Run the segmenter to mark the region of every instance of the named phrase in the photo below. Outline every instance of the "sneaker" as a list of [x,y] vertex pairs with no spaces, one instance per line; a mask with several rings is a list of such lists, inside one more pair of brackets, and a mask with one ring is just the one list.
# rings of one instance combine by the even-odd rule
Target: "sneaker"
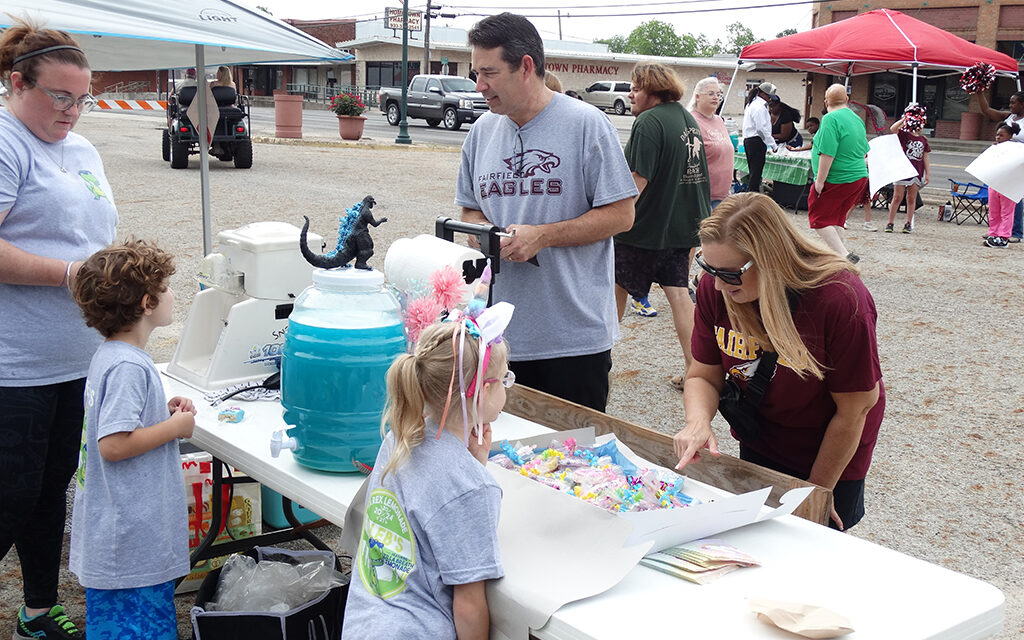
[[894,224],[892,223],[888,223],[885,228],[885,232],[888,233],[893,233],[894,229]]
[[910,223],[907,223],[903,226],[902,233],[908,234],[912,232],[912,227]]
[[846,259],[853,264],[857,264],[860,260],[860,257],[856,254],[852,252],[851,252],[847,254]]
[[685,383],[685,375],[679,375],[670,377],[669,382],[671,386],[675,389],[679,391],[683,391]]
[[1007,247],[1009,243],[1006,238],[996,237],[990,237],[985,241],[984,245],[988,247],[997,248],[1003,248]]
[[85,632],[77,628],[75,624],[65,615],[63,607],[59,604],[54,606],[47,612],[29,620],[24,618],[24,606],[19,610],[17,626],[11,640],[37,640],[66,639],[85,640],[86,636]]
[[869,221],[865,221],[862,226],[863,230],[870,232],[878,232],[878,227]]
[[631,309],[638,315],[644,317],[652,317],[657,316],[657,310],[650,305],[646,296],[639,299],[634,298],[631,302]]
[[1020,237],[1012,236],[1006,240],[1010,243],[1020,243],[1022,239]]

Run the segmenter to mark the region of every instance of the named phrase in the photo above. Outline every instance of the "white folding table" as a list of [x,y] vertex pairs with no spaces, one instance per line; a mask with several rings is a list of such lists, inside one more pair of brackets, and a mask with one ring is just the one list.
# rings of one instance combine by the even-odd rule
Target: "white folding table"
[[[737,570],[708,585],[696,585],[643,566],[636,566],[618,585],[602,594],[562,606],[534,636],[543,640],[602,640],[634,638],[790,638],[797,637],[758,621],[745,604],[747,596],[805,602],[827,607],[849,618],[855,630],[847,639],[972,640],[993,637],[1002,628],[1004,596],[998,588],[979,580],[795,517],[784,516],[717,535],[762,562],[761,567]],[[201,392],[164,375],[166,394],[192,397],[198,409],[192,443],[341,527],[348,507],[365,477],[360,474],[339,474],[315,471],[297,463],[288,450],[275,459],[270,454],[271,433],[285,427],[279,402],[227,402],[245,409],[245,418],[239,423],[218,422],[218,409],[203,401]],[[492,425],[495,441],[528,437],[550,431],[545,427],[505,413]],[[559,571],[572,571],[570,566],[551,572],[555,580]]]

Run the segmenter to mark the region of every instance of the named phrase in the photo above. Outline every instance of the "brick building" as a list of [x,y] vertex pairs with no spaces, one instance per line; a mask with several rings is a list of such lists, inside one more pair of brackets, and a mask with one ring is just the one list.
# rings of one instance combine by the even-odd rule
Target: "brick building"
[[[988,0],[982,3],[975,0],[888,0],[883,4],[854,0],[837,0],[815,6],[812,23],[816,27],[832,23],[878,8],[893,9],[975,43],[1004,53],[1021,61],[1024,56],[1024,0]],[[929,114],[928,128],[934,128],[934,137],[959,138],[961,131],[961,113],[981,111],[977,101],[959,87],[959,74],[934,77],[920,76],[918,80],[918,102],[926,106]],[[880,106],[891,121],[897,118],[912,97],[911,77],[900,74],[879,73],[851,79],[853,101]],[[823,75],[808,74],[807,111],[820,111],[825,88],[834,81],[843,82],[843,78],[829,78]],[[1011,93],[1018,90],[1017,84],[1009,78],[999,78],[988,94],[990,103],[995,109],[1006,110]],[[983,117],[978,137],[991,140],[996,124]],[[968,117],[966,124],[969,128],[972,119]]]

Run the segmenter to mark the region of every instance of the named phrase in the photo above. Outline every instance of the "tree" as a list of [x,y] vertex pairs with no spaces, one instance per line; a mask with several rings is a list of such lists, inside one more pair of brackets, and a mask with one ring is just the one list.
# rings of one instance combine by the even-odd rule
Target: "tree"
[[776,34],[775,38],[782,38],[787,36],[796,34],[797,30],[794,28],[788,28]]
[[261,11],[267,14],[272,16],[274,14],[266,7],[261,5],[257,5],[256,8]]
[[642,55],[661,56],[679,56],[683,46],[683,41],[675,32],[671,25],[657,20],[651,20],[636,27],[626,39],[626,52]]
[[711,57],[722,52],[723,46],[718,38],[712,44],[704,34],[699,34],[695,36],[691,34],[685,34],[682,36],[683,46],[682,51],[680,55],[688,57]]
[[739,56],[743,48],[751,44],[764,41],[756,37],[751,30],[740,22],[735,22],[726,27],[728,35],[728,42],[723,51],[732,55]]
[[621,35],[616,35],[609,38],[595,40],[594,42],[608,45],[611,52],[616,53],[626,53],[626,37]]

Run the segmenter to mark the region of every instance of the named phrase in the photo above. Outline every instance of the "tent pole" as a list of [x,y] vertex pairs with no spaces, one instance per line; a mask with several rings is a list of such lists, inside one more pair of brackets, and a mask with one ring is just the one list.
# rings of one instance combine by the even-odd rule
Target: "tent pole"
[[912,83],[912,102],[916,104],[917,102],[917,77],[918,63],[914,62],[916,63],[912,63],[912,72],[913,76]]
[[212,223],[210,209],[209,156],[209,144],[207,136],[207,104],[206,100],[207,84],[205,69],[205,51],[203,45],[197,44],[195,48],[197,87],[197,92],[194,100],[198,101],[198,117],[199,123],[194,123],[199,138],[200,150],[201,191],[204,257],[212,252]]
[[[738,59],[728,88],[725,93],[725,95],[718,109],[718,114],[721,115],[724,111],[725,106],[728,99],[732,91],[733,86],[738,73],[740,64],[740,60]],[[1018,81],[1018,90],[1019,88],[1019,79]]]

